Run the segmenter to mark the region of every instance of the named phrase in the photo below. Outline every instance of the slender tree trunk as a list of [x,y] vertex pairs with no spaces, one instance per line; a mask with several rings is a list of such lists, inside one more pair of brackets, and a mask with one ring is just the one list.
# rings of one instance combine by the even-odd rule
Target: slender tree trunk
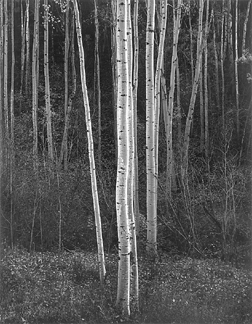
[[136,116],[135,109],[133,94],[133,64],[132,41],[132,34],[131,11],[131,4],[129,0],[127,2],[127,51],[128,73],[129,84],[128,91],[128,124],[127,131],[129,155],[129,172],[127,188],[128,192],[127,196],[129,209],[130,233],[130,242],[131,258],[130,258],[132,285],[133,287],[131,295],[135,310],[139,311],[139,289],[138,266],[137,248],[136,231],[135,212],[134,203],[135,205],[134,197],[135,197],[134,193],[136,180],[135,179],[135,155],[135,135],[138,132],[134,129],[136,124],[134,120]]
[[98,167],[100,171],[101,169],[102,158],[101,139],[101,95],[100,74],[100,68],[99,47],[99,22],[98,17],[97,0],[94,0],[95,16],[95,60],[96,64],[95,69],[95,74],[97,77],[97,96],[98,116]]
[[44,0],[44,64],[45,86],[45,102],[46,106],[47,136],[48,152],[48,156],[50,161],[53,162],[54,156],[53,149],[52,128],[51,108],[50,93],[49,71],[49,53],[48,48],[49,38],[49,34],[48,21],[49,17],[48,13],[49,11],[48,0]]
[[147,251],[149,255],[153,255],[155,257],[157,253],[157,186],[156,171],[155,164],[156,166],[155,129],[156,116],[155,113],[155,94],[154,71],[154,41],[155,19],[155,0],[147,0],[147,15],[146,38],[146,163],[147,185]]
[[246,54],[245,53],[246,43],[246,41],[247,26],[249,15],[250,9],[252,0],[249,0],[247,6],[246,14],[244,22],[243,30],[242,45],[242,55]]
[[[4,0],[3,6],[4,10],[4,24],[3,28],[4,32],[3,53],[3,57],[4,71],[3,76],[4,74],[3,89],[4,110],[5,116],[5,140],[7,145],[6,146],[6,150],[8,150],[9,144],[9,118],[8,97],[8,45],[9,41],[8,32],[8,24],[9,26],[8,17],[8,7],[7,0]],[[9,153],[6,154],[7,158],[7,161],[9,161],[8,155]]]
[[14,75],[15,61],[14,40],[14,0],[12,0],[11,5],[11,79],[10,100],[10,196],[11,202],[10,200],[11,228],[11,243],[12,249],[14,244],[13,223],[13,216],[14,212],[13,207],[14,207],[13,200],[13,180],[14,166],[15,164],[14,159],[15,155],[14,148]]
[[117,1],[117,16],[116,39],[117,47],[116,51],[118,79],[117,90],[117,138],[118,148],[117,159],[118,157],[117,166],[116,197],[117,217],[119,255],[117,296],[116,305],[122,313],[124,317],[128,317],[130,313],[130,236],[129,209],[127,195],[130,189],[128,191],[129,165],[129,160],[130,156],[129,147],[129,111],[128,106],[129,102],[129,68],[127,52],[128,51],[127,30],[127,11],[128,1],[126,0]]
[[224,17],[225,4],[225,0],[223,0],[222,3],[222,9],[221,28],[221,43],[220,54],[221,72],[221,80],[222,84],[221,91],[221,99],[222,117],[222,121],[223,135],[225,132],[225,86],[224,67],[224,33],[225,35],[224,21],[225,15]]
[[172,143],[173,133],[173,121],[174,99],[175,90],[176,76],[176,70],[178,57],[177,54],[178,41],[180,29],[181,9],[181,0],[178,0],[177,6],[173,0],[173,48],[171,64],[170,81],[170,85],[169,96],[167,125],[166,129],[167,129],[166,141],[167,151],[167,192],[170,198],[171,197],[172,185],[172,176],[174,167],[173,162],[173,147]]
[[184,136],[184,141],[182,151],[182,157],[181,176],[183,185],[187,187],[188,177],[188,161],[189,141],[189,137],[190,131],[194,110],[197,91],[198,87],[199,79],[201,68],[202,57],[203,45],[203,28],[202,24],[203,16],[203,9],[204,5],[203,0],[199,0],[199,25],[198,29],[197,48],[197,58],[195,68],[195,73],[190,102],[187,116],[185,129]]
[[[176,77],[177,87],[177,100],[178,118],[178,135],[177,135],[179,147],[181,146],[182,140],[182,126],[181,119],[182,115],[181,108],[180,91],[180,80],[179,63],[177,59]],[[181,150],[179,150],[179,154],[181,154]]]
[[32,65],[32,109],[33,131],[33,148],[34,168],[35,172],[37,172],[38,164],[37,166],[38,160],[38,130],[37,121],[38,99],[38,91],[39,69],[39,0],[35,0],[34,19],[34,29],[33,42]]
[[139,207],[139,198],[138,175],[138,156],[137,133],[137,105],[138,83],[138,68],[139,48],[138,25],[138,12],[139,0],[134,0],[134,5],[133,24],[133,28],[134,36],[133,34],[134,44],[133,69],[133,108],[134,114],[133,118],[134,124],[134,152],[135,156],[134,161],[135,164],[134,169],[134,209],[136,228],[136,234],[138,237],[139,231],[139,220],[140,216]]
[[24,1],[20,0],[20,4],[21,8],[20,7],[21,17],[21,68],[20,85],[20,106],[19,108],[21,113],[21,107],[22,99],[21,101],[23,90],[24,73],[25,55],[25,27],[24,29],[25,21],[26,21],[24,16],[23,9],[23,2]]
[[203,87],[203,72],[202,61],[201,64],[201,70],[199,80],[199,87],[200,105],[200,151],[201,153],[204,152],[204,132],[204,104]]
[[[65,87],[64,111],[65,113],[65,124],[69,124],[67,119],[69,118],[68,114],[69,94],[68,84],[69,82],[69,67],[68,69],[69,63],[69,0],[67,0],[66,5],[65,26],[65,44],[64,63],[64,67]],[[60,163],[62,163],[62,159],[64,164],[64,169],[66,172],[68,165],[68,127],[65,127],[66,134],[64,134],[64,141],[62,141],[62,148],[60,156]]]
[[205,60],[204,71],[204,109],[204,115],[205,119],[204,124],[205,124],[204,145],[205,156],[208,161],[209,149],[209,135],[208,116],[208,100],[209,102],[208,95],[208,53],[207,40],[209,24],[208,19],[209,21],[209,0],[207,0],[206,3],[206,9],[205,28],[205,41],[204,56]]
[[[213,42],[214,52],[215,64],[215,68],[216,86],[216,91],[217,99],[216,97],[217,102],[217,106],[218,110],[219,110],[221,106],[220,103],[220,99],[219,86],[220,88],[219,79],[219,65],[217,49],[216,42],[216,36],[215,21],[213,21]],[[213,11],[212,12],[213,14]]]
[[81,26],[80,22],[78,5],[76,0],[73,1],[74,6],[76,27],[77,40],[78,44],[80,63],[81,85],[82,85],[83,99],[85,110],[85,116],[87,132],[88,146],[89,157],[90,167],[91,183],[93,200],[95,219],[98,253],[98,259],[100,276],[100,280],[103,285],[103,283],[106,275],[105,262],[101,221],[99,201],[97,185],[96,172],[95,162],[94,155],[94,148],[92,130],[92,126],[90,110],[89,101],[86,82],[85,63],[84,49],[83,47]]
[[111,0],[111,7],[112,11],[113,23],[111,30],[111,44],[112,54],[111,58],[112,72],[113,92],[113,101],[114,121],[114,132],[115,146],[115,150],[116,162],[117,160],[117,149],[118,145],[117,140],[117,73],[116,54],[117,56],[116,49],[117,51],[116,42],[116,29],[117,1],[115,0]]
[[234,62],[235,72],[235,84],[236,102],[236,126],[237,136],[238,142],[239,140],[240,129],[239,104],[239,88],[238,69],[238,26],[238,0],[235,0],[235,38],[234,36],[235,42],[235,58]]
[[[2,221],[4,216],[3,214],[2,199],[2,195],[4,168],[4,124],[3,105],[3,76],[4,72],[3,65],[3,40],[4,30],[3,25],[4,27],[3,14],[3,1],[0,1],[0,238],[4,237],[3,236]],[[2,252],[2,248],[3,244],[0,244],[0,259],[2,260],[3,253]]]
[[25,16],[26,20],[25,25],[25,31],[26,49],[26,57],[25,55],[26,61],[25,80],[25,92],[26,96],[28,95],[30,90],[29,89],[30,83],[29,85],[30,71],[30,40],[29,21],[29,0],[26,0],[26,11]]
[[193,48],[193,33],[191,21],[191,3],[190,1],[189,14],[189,24],[190,40],[190,51],[191,67],[191,82],[193,82],[194,78],[194,65]]
[[74,38],[74,11],[72,11],[71,26],[71,36],[70,34],[71,42],[70,47],[71,65],[72,77],[71,75],[72,87],[71,93],[72,94],[68,95],[68,99],[67,108],[65,116],[65,122],[63,136],[61,146],[60,156],[59,163],[61,164],[64,159],[64,169],[66,170],[67,168],[68,154],[67,139],[71,113],[72,109],[72,103],[75,96],[76,90],[76,76],[75,59]]

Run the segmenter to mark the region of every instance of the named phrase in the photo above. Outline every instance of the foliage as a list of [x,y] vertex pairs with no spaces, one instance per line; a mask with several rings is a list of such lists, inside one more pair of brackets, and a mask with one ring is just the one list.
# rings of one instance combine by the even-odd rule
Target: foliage
[[[114,307],[117,278],[117,259],[115,255],[106,256],[106,261],[108,272],[104,288],[100,287],[96,253],[91,252],[51,253],[42,253],[38,252],[30,254],[24,250],[16,248],[12,251],[6,248],[1,265],[1,296],[0,303],[1,323],[104,323],[114,323],[121,322]],[[250,323],[252,319],[251,303],[252,273],[247,271],[238,269],[217,260],[196,260],[189,258],[175,258],[163,253],[160,262],[151,265],[148,260],[143,257],[140,258],[140,288],[141,306],[140,313],[132,314],[130,322],[137,323]]]

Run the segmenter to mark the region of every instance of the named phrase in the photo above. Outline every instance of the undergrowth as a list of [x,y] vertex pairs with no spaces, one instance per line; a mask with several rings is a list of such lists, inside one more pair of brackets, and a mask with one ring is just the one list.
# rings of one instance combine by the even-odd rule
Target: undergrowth
[[[117,278],[117,259],[115,255],[106,256],[107,275],[105,287],[100,287],[96,254],[91,252],[55,253],[36,253],[30,254],[22,249],[6,250],[1,265],[1,298],[0,303],[1,323],[117,323],[121,321],[116,312],[115,306]],[[251,299],[252,275],[250,271],[235,268],[218,260],[198,260],[190,258],[175,258],[165,254],[157,264],[151,264],[142,257],[139,261],[140,301],[140,313],[132,315],[130,321],[134,323],[230,323],[252,323]]]

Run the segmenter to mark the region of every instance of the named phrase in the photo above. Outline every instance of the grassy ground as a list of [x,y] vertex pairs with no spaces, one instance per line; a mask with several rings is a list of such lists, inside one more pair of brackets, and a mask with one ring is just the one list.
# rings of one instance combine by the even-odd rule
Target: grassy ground
[[[100,287],[95,253],[86,252],[64,253],[60,254],[52,253],[35,253],[31,255],[25,251],[17,249],[13,251],[5,250],[5,255],[1,265],[0,323],[25,323],[29,324],[44,323],[115,323],[122,322],[114,308],[117,280],[117,255],[106,256],[106,264],[108,273],[105,288]],[[252,323],[251,293],[252,289],[252,271],[238,269],[217,260],[195,260],[186,257],[174,259],[167,255],[162,257],[162,261],[153,265],[143,258],[139,259],[140,291],[140,313],[131,315],[130,323],[190,323],[195,324],[216,323]]]

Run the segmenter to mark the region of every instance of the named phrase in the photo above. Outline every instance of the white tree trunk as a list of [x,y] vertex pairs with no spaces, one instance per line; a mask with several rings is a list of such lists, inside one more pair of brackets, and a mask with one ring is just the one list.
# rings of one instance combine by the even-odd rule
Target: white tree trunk
[[147,185],[147,251],[149,255],[155,256],[157,252],[157,186],[156,171],[155,164],[156,166],[155,129],[155,123],[156,119],[155,112],[155,95],[154,72],[154,40],[155,18],[155,0],[147,0],[147,15],[146,38],[146,163]]
[[54,155],[53,150],[52,129],[51,106],[50,97],[50,93],[49,72],[49,53],[48,48],[49,36],[49,32],[48,21],[49,17],[48,13],[49,11],[48,0],[44,0],[44,64],[45,86],[45,96],[46,112],[47,136],[48,152],[48,156],[51,162],[53,159]]
[[203,40],[203,28],[202,24],[203,16],[203,10],[204,4],[203,0],[199,0],[199,25],[198,29],[197,48],[197,58],[195,68],[195,72],[194,79],[191,96],[186,122],[185,130],[184,135],[184,141],[182,151],[182,155],[181,176],[183,184],[187,183],[188,160],[189,142],[189,137],[191,126],[194,110],[196,97],[198,86],[200,73],[201,69],[202,55],[204,41]]
[[129,137],[128,139],[129,131],[129,75],[128,54],[127,25],[127,0],[122,1],[117,1],[117,17],[116,36],[117,46],[116,50],[118,79],[117,88],[117,141],[118,145],[117,162],[116,198],[116,204],[118,235],[119,258],[118,271],[118,278],[117,297],[116,304],[124,316],[130,316],[130,236],[131,238],[130,230],[129,209],[127,195],[130,189],[128,180],[129,176]]
[[173,164],[173,150],[172,146],[173,130],[173,116],[174,104],[175,82],[175,75],[177,64],[178,57],[177,56],[178,38],[179,38],[181,14],[181,0],[178,0],[176,8],[175,7],[175,2],[174,0],[173,15],[173,48],[171,64],[170,81],[169,99],[168,103],[167,120],[167,127],[166,125],[167,133],[166,137],[167,151],[167,187],[168,195],[171,196],[172,182],[172,176],[174,167]]
[[98,260],[99,264],[100,280],[102,284],[104,280],[106,273],[105,264],[105,260],[103,242],[102,231],[99,202],[97,185],[96,172],[95,162],[94,155],[94,148],[92,132],[92,127],[89,102],[86,81],[85,64],[84,51],[82,39],[82,34],[78,7],[77,0],[73,1],[74,6],[76,26],[76,30],[80,62],[80,66],[81,82],[83,95],[83,99],[85,110],[85,118],[87,131],[88,145],[90,168],[91,182],[93,201],[95,218],[96,230],[97,241],[98,251]]

